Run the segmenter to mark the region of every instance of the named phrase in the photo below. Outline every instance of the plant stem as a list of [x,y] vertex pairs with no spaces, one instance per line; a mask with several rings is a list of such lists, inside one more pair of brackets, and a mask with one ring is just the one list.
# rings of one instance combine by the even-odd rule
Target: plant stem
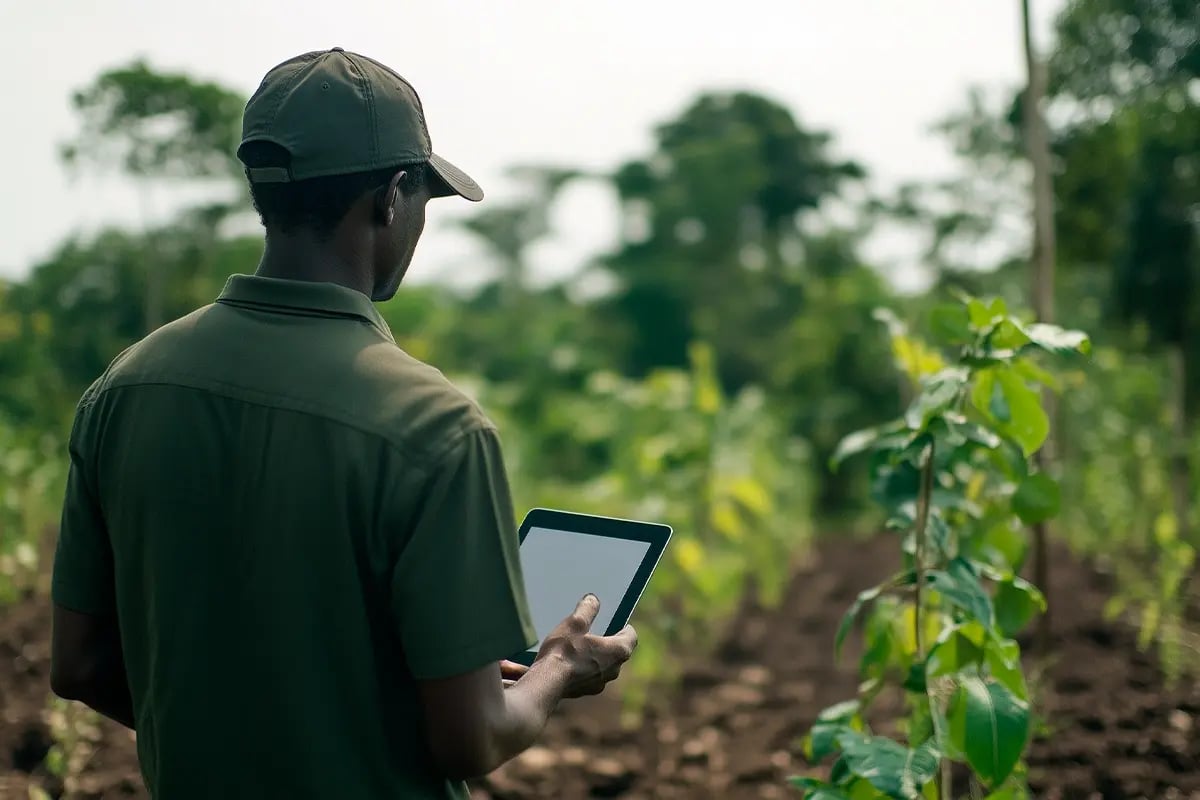
[[[933,479],[934,445],[932,440],[925,450],[921,471],[921,480],[917,501],[917,508],[914,534],[915,538],[914,567],[916,576],[914,602],[914,635],[917,659],[922,662],[925,655],[924,651],[922,610],[923,588],[925,577],[925,555],[929,513],[932,499]],[[935,782],[935,798],[941,800],[949,789],[946,778],[948,762],[942,759],[942,768]],[[929,697],[927,702],[934,703],[933,698]]]
[[914,568],[916,575],[914,606],[914,633],[916,649],[916,655],[919,660],[924,658],[924,647],[922,627],[922,610],[923,588],[925,576],[925,562],[926,540],[933,485],[934,446],[932,441],[925,450],[921,474],[921,483],[917,500],[915,539]]

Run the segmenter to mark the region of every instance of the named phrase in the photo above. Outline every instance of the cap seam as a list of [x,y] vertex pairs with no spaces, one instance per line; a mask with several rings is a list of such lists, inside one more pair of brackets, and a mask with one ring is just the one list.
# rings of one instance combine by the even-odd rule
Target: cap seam
[[368,144],[370,156],[369,162],[373,163],[378,160],[379,146],[378,125],[374,93],[367,75],[353,59],[343,52],[346,61],[353,71],[365,95],[365,103],[370,125],[370,140]]
[[[268,115],[267,133],[273,133],[274,125],[279,110],[295,84],[301,72],[313,66],[316,62],[316,58],[313,58],[306,63],[297,65],[285,79],[282,86],[270,108]],[[291,157],[291,149],[286,147]]]
[[405,78],[389,66],[368,56],[361,56],[365,59],[370,61],[399,80],[412,94],[416,104],[421,123],[421,132],[424,138],[426,147],[432,154],[432,145],[427,122],[423,108],[423,102],[414,86]]

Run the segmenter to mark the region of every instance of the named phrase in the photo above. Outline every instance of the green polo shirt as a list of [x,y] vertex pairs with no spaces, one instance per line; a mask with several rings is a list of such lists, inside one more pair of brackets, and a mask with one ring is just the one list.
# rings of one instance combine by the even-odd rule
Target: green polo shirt
[[523,588],[514,515],[497,432],[481,410],[434,369],[403,353],[368,297],[341,286],[236,275],[216,302],[162,328],[120,354],[80,401],[70,440],[71,467],[53,573],[53,601],[79,613],[117,615],[136,719],[141,770],[154,798],[262,798],[466,798],[467,786],[438,777],[429,759],[417,681],[466,673],[526,649],[536,641]]

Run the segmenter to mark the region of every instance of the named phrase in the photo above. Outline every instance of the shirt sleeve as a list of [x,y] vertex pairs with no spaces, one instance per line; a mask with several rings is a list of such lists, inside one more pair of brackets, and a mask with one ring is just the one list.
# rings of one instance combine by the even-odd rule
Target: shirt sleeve
[[400,552],[392,574],[391,593],[392,609],[410,670],[417,679],[432,679],[464,674],[527,649],[537,642],[529,612],[519,557],[519,539],[499,439],[493,427],[482,427],[465,434],[432,470],[421,497],[414,499],[418,507],[407,539]]
[[110,540],[89,473],[86,447],[84,409],[79,409],[69,441],[69,470],[53,566],[51,590],[53,602],[62,607],[85,614],[102,615],[115,611],[115,593],[113,559]]

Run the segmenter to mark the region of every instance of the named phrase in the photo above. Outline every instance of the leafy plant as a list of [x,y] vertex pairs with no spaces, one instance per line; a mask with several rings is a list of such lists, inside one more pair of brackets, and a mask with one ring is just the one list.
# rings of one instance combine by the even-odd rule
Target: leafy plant
[[[836,654],[860,616],[865,617],[860,696],[823,711],[801,745],[811,764],[834,758],[828,778],[797,776],[790,781],[811,800],[949,798],[953,793],[950,765],[961,762],[993,799],[1024,797],[1022,756],[1032,728],[1029,695],[1015,635],[1046,607],[1042,592],[1018,575],[1027,551],[1022,527],[1058,514],[1060,489],[1052,475],[1034,471],[1031,458],[1047,438],[1049,422],[1035,385],[1057,386],[1056,379],[1038,363],[1039,356],[1063,357],[1090,352],[1090,340],[1082,333],[1030,322],[1009,313],[1003,301],[963,297],[961,303],[934,308],[928,321],[938,347],[915,338],[889,311],[876,314],[889,328],[897,363],[915,385],[915,395],[901,419],[845,437],[835,454],[835,464],[857,454],[871,454],[872,498],[887,512],[887,527],[900,534],[904,568],[887,582],[860,592],[834,638]],[[901,739],[871,729],[868,711],[888,688],[902,690],[908,715],[892,724]]]

